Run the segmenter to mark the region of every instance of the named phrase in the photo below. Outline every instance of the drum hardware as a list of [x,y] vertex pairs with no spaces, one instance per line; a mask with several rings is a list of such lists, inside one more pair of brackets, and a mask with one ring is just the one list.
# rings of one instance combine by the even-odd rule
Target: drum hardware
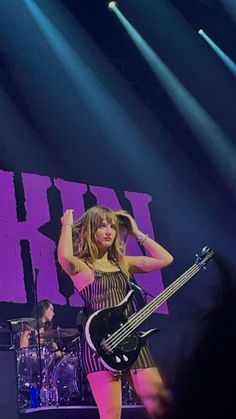
[[79,360],[81,357],[81,337],[80,335],[78,336],[72,340],[67,344],[67,349],[69,353],[73,352],[74,353],[78,356]]
[[55,329],[49,329],[41,333],[40,334],[40,338],[47,339],[61,340],[63,338],[67,338],[75,336],[77,336],[79,333],[78,329],[74,328],[62,328],[58,327]]
[[[57,352],[61,350],[58,348],[54,348],[56,349],[51,349],[49,352],[52,354]],[[62,350],[66,348],[62,348],[61,351],[64,351]]]
[[40,390],[40,402],[41,406],[47,407],[50,406],[59,406],[58,395],[58,391],[57,387],[53,387],[52,385],[48,385],[44,383],[43,384]]
[[81,336],[78,336],[72,340],[71,343],[75,343],[79,341],[80,337]]
[[35,329],[31,326],[36,323],[34,318],[19,318],[17,319],[12,319],[6,320],[11,323],[12,330],[14,333],[18,333],[26,331],[32,331]]
[[33,284],[34,298],[36,317],[36,328],[35,328],[37,332],[37,345],[39,364],[39,373],[40,387],[42,387],[43,379],[43,371],[42,360],[41,351],[40,332],[40,320],[39,311],[38,292],[38,284],[39,268],[35,267],[34,270],[34,277]]
[[124,377],[122,381],[122,404],[125,405],[134,405],[138,404],[138,401],[136,396],[131,386],[126,378]]
[[81,372],[82,377],[81,382],[81,399],[80,404],[83,405],[90,405],[88,406],[96,405],[95,399],[94,399],[89,382],[86,376]]
[[83,307],[80,307],[76,317],[76,324],[78,331],[79,329],[80,334],[84,333],[85,326],[87,318],[86,313],[86,307],[82,306]]

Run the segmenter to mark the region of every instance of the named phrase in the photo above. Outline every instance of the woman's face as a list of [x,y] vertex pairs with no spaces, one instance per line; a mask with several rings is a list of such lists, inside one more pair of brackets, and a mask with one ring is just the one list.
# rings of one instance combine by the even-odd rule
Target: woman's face
[[94,237],[98,248],[109,248],[113,244],[116,237],[116,224],[111,224],[105,219],[104,218],[101,224],[96,231]]
[[45,321],[52,321],[52,317],[53,318],[55,314],[54,312],[54,308],[52,304],[50,304],[48,308],[45,310],[44,314],[43,318],[44,316]]

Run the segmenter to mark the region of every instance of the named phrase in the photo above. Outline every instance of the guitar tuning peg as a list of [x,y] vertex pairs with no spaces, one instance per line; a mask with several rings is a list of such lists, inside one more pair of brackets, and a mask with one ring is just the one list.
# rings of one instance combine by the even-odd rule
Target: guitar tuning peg
[[200,256],[197,254],[194,255],[198,258]]
[[203,269],[204,270],[208,269],[207,268],[204,264]]

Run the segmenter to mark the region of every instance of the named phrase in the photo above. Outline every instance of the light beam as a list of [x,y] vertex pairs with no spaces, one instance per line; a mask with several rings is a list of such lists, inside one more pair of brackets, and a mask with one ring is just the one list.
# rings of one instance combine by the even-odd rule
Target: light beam
[[217,55],[223,62],[232,73],[235,77],[236,75],[236,63],[234,63],[232,59],[222,51],[222,49],[218,47],[216,43],[206,34],[204,30],[200,29],[198,32],[200,36],[204,39]]

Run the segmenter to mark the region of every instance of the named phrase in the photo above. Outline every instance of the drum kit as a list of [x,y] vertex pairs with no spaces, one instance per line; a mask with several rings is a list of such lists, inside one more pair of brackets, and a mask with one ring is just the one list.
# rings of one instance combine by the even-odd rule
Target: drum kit
[[[40,339],[37,339],[36,333],[33,327],[35,323],[35,318],[26,318],[12,319],[7,320],[11,323],[13,334],[13,342],[17,342],[24,332],[29,332],[31,337],[29,346],[20,348],[18,343],[14,344],[17,356],[17,373],[19,400],[19,404],[20,408],[30,407],[30,388],[35,385],[39,390],[41,405],[65,405],[82,404],[86,403],[87,396],[90,404],[94,404],[86,377],[83,375],[80,363],[80,353],[81,353],[80,340],[81,336],[77,328],[59,328],[46,330],[40,334]],[[40,346],[37,341],[40,340]]]
[[[95,403],[88,381],[81,368],[81,336],[82,332],[75,328],[63,328],[49,329],[39,334],[41,339],[37,339],[36,332],[33,327],[35,324],[35,318],[26,318],[11,319],[7,321],[11,323],[13,334],[13,341],[17,356],[17,372],[19,403],[19,408],[24,409],[28,407],[32,407],[30,392],[31,387],[38,387],[40,406],[53,406],[94,405]],[[127,381],[123,382],[123,404],[137,404],[137,400]],[[27,347],[20,347],[17,343],[24,332],[29,332],[31,336],[30,343]]]

